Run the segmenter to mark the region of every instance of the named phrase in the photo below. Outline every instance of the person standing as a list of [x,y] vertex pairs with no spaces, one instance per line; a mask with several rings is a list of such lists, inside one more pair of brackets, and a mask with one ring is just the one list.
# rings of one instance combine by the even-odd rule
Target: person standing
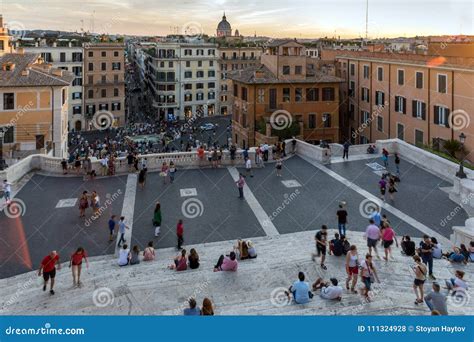
[[327,247],[327,227],[326,225],[322,225],[321,230],[316,233],[315,238],[315,239],[317,254],[312,254],[312,260],[315,261],[315,257],[321,257],[320,267],[327,271],[327,268],[325,264],[324,265],[326,255]]
[[380,194],[380,198],[384,201],[385,201],[385,197],[386,189],[387,184],[384,177],[382,176],[381,180],[380,178],[378,185],[379,183]]
[[398,242],[396,238],[396,235],[394,231],[388,224],[384,223],[383,226],[382,234],[383,244],[385,253],[384,260],[389,262],[389,258],[393,260],[393,254],[392,256],[391,245],[392,247],[394,240],[398,248]]
[[89,206],[88,196],[88,192],[84,190],[79,200],[79,203],[80,217],[85,217],[85,211]]
[[235,182],[237,185],[239,192],[239,197],[240,199],[244,199],[244,191],[245,181],[244,177],[242,173],[239,173],[239,179]]
[[348,140],[346,140],[343,145],[343,160],[346,159],[348,159],[349,150],[350,144]]
[[115,233],[115,228],[117,224],[116,220],[115,222],[116,215],[112,215],[109,220],[108,222],[109,234],[109,242],[111,242],[113,241],[114,231]]
[[376,279],[380,284],[380,281],[378,277],[376,269],[372,261],[372,257],[370,254],[366,254],[366,258],[361,263],[361,279],[365,286],[363,293],[363,294],[368,302],[369,300],[370,302],[369,293],[371,289],[371,285]]
[[245,162],[246,172],[246,176],[248,176],[253,177],[252,170],[251,159],[248,157],[246,157]]
[[165,184],[167,183],[167,179],[169,174],[169,168],[166,162],[163,162],[162,165],[161,169],[160,176],[163,177],[163,184]]
[[276,164],[275,169],[276,167],[276,173],[277,177],[281,177],[282,176],[281,172],[282,174],[282,162],[280,158],[277,158]]
[[382,150],[382,160],[384,164],[384,166],[387,170],[388,168],[389,152],[384,148]]
[[11,184],[5,179],[3,182],[3,191],[6,203],[9,204],[10,204],[11,200]]
[[160,232],[161,224],[162,221],[161,206],[160,202],[157,202],[154,211],[153,220],[153,224],[155,228],[155,237],[159,236]]
[[398,154],[399,153],[396,153],[394,154],[395,158],[394,162],[395,162],[397,176],[400,177],[400,158]]
[[103,176],[107,176],[108,172],[108,166],[109,160],[107,156],[104,156],[100,163],[101,163],[101,175]]
[[339,209],[336,214],[338,218],[338,226],[339,234],[342,236],[346,236],[346,230],[347,218],[348,214],[343,205],[341,204],[339,204]]
[[390,198],[390,199],[393,203],[394,200],[394,194],[398,191],[395,186],[395,179],[392,175],[389,179],[389,183],[388,190]]
[[118,224],[119,231],[120,237],[118,243],[118,247],[120,247],[122,242],[124,243],[126,242],[125,237],[124,239],[126,229],[131,229],[124,223],[125,217],[123,216],[121,216],[119,221]]
[[[417,305],[424,302],[424,284],[426,280],[426,276],[427,270],[426,266],[421,262],[421,258],[419,256],[415,255],[413,258],[414,262],[415,260],[415,265],[413,266],[413,270],[415,273],[415,277],[413,287],[416,297],[415,304]],[[420,296],[418,296],[418,295],[418,290],[420,294]]]
[[366,229],[365,234],[364,234],[367,240],[367,243],[369,254],[372,255],[372,248],[373,248],[378,259],[380,259],[377,249],[377,242],[379,241],[380,237],[380,230],[373,219],[369,219],[369,225]]
[[170,184],[172,184],[174,182],[176,170],[176,167],[173,161],[171,161],[169,165],[169,172]]
[[[346,289],[349,290],[349,284],[352,293],[357,293],[356,286],[358,278],[359,266],[359,261],[357,249],[356,245],[352,245],[349,252],[346,256],[346,261],[345,265],[346,269],[346,272],[348,276],[346,280]],[[352,279],[352,284],[350,284]]]
[[41,262],[40,267],[38,272],[38,276],[43,275],[44,283],[43,287],[43,291],[46,291],[47,285],[49,280],[51,279],[50,286],[50,294],[53,295],[55,294],[54,290],[54,286],[56,273],[56,264],[57,266],[57,270],[61,270],[61,266],[59,263],[59,256],[54,249],[50,254],[43,258]]
[[138,178],[138,182],[141,189],[143,190],[145,186],[146,180],[146,172],[147,174],[146,168],[142,168],[139,172]]
[[180,219],[177,224],[177,230],[176,228],[177,238],[177,249],[180,250],[182,249],[182,245],[184,241],[184,230],[183,221],[184,220]]
[[269,145],[265,142],[263,146],[262,145],[263,155],[263,159],[265,162],[268,161],[269,151]]
[[423,239],[420,243],[420,252],[423,263],[427,265],[429,270],[429,276],[432,280],[436,279],[433,274],[433,252],[434,246],[431,239],[428,235],[424,234]]
[[86,252],[85,252],[84,248],[80,247],[71,255],[71,256],[69,264],[69,268],[71,268],[73,279],[73,286],[81,287],[82,285],[81,281],[80,280],[82,265],[83,260],[87,261],[86,262],[86,267],[89,268],[89,265]]

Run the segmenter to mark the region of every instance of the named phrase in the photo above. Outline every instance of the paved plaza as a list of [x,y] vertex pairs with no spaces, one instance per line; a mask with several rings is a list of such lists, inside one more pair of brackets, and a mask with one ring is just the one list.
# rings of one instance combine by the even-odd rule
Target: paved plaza
[[[379,173],[374,163],[382,164],[379,158],[336,163],[325,166],[305,160],[298,156],[292,156],[283,162],[282,177],[276,177],[274,163],[267,163],[264,168],[253,169],[253,177],[246,177],[245,200],[239,200],[235,180],[240,170],[232,167],[191,169],[178,169],[174,184],[164,184],[158,173],[149,173],[145,189],[138,188],[136,175],[122,175],[85,181],[80,177],[53,177],[36,174],[22,187],[15,197],[24,203],[22,216],[10,219],[4,211],[0,215],[2,233],[0,238],[1,252],[0,279],[37,269],[43,256],[55,248],[65,259],[79,246],[84,247],[90,256],[111,255],[116,249],[116,241],[109,243],[107,224],[110,214],[125,215],[131,228],[126,237],[143,249],[151,239],[157,248],[175,247],[176,243],[176,222],[183,218],[185,245],[270,236],[317,230],[323,223],[334,229],[337,223],[336,212],[341,201],[347,202],[349,239],[352,231],[363,232],[368,224],[367,204],[377,200]],[[447,248],[452,226],[464,224],[468,216],[456,203],[450,200],[446,191],[452,184],[402,159],[401,178],[394,201],[387,200],[381,211],[388,216],[398,236],[406,234],[419,238],[425,233],[439,237],[442,244]],[[79,218],[77,198],[85,190],[98,192],[102,207],[106,206],[98,219],[92,221],[90,208],[85,218]],[[163,220],[160,237],[155,238],[152,220],[154,207],[158,200],[161,204]],[[447,224],[443,223],[447,216],[452,216]]]

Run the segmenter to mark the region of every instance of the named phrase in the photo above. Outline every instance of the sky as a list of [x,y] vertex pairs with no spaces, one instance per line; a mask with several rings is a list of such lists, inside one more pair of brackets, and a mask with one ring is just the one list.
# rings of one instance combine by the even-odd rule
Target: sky
[[[213,36],[224,11],[233,30],[238,29],[240,33],[247,36],[256,34],[264,36],[298,38],[337,37],[345,38],[364,37],[366,26],[366,0],[147,0],[0,0],[0,11],[9,27],[16,30],[33,29],[45,29],[75,31],[90,31],[93,26],[96,33],[143,35],[166,35],[172,33],[203,33]],[[440,35],[473,34],[474,6],[472,0],[369,0],[368,37],[373,38],[424,35]]]

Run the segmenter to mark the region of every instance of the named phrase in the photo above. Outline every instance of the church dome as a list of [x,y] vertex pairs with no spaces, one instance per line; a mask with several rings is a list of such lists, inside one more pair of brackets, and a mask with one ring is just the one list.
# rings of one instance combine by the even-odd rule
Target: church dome
[[230,23],[226,20],[226,18],[225,13],[222,18],[222,20],[218,25],[217,30],[218,32],[227,33],[232,31]]

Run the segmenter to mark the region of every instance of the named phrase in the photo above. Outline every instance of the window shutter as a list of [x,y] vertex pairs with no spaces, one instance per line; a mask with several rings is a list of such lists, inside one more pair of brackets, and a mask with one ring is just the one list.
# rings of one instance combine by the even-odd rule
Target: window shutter
[[403,111],[403,114],[406,114],[406,110],[407,106],[406,102],[406,98],[403,97],[402,99],[403,101],[403,109],[402,107]]
[[417,102],[416,100],[412,100],[412,115],[413,117],[417,117],[417,111],[416,113],[417,106]]
[[426,104],[424,103],[422,103],[422,114],[421,112],[422,116],[422,120],[426,120]]
[[445,111],[445,116],[446,116],[445,121],[445,125],[448,129],[450,127],[449,123],[449,119],[450,111],[451,110],[447,109]]
[[434,124],[439,124],[439,106],[434,106]]
[[383,95],[385,95],[382,91],[382,95],[381,98],[382,102],[381,105],[384,106],[385,106],[385,96]]
[[361,98],[362,102],[364,99],[364,95],[365,91],[364,93],[364,88],[361,88]]
[[395,96],[395,102],[394,106],[395,108],[395,112],[399,112],[400,111],[399,104],[399,98],[400,98],[399,96]]
[[360,112],[361,118],[361,124],[362,124],[366,123],[364,121],[364,111],[362,111]]

